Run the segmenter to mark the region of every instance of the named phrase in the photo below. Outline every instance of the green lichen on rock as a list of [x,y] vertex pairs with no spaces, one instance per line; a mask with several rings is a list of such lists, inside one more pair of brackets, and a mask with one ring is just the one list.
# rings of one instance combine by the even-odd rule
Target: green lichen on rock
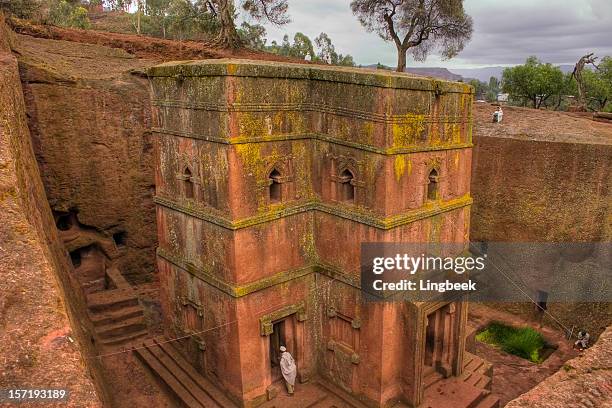
[[302,252],[305,259],[310,262],[314,262],[318,260],[318,256],[316,248],[315,240],[313,231],[310,231],[300,237],[300,248]]
[[395,156],[394,165],[394,170],[396,181],[400,181],[405,172],[410,176],[412,169],[412,164],[411,160],[407,157],[408,155],[403,154],[399,154]]
[[418,138],[420,138],[425,130],[426,119],[424,114],[407,113],[396,118],[396,122],[392,124],[393,147],[397,148],[404,147],[408,147],[414,144]]

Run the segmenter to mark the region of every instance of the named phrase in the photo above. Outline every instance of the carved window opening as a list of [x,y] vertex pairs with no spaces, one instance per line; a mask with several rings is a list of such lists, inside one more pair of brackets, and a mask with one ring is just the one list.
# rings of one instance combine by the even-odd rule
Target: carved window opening
[[439,190],[439,177],[437,169],[432,169],[428,175],[427,194],[427,200],[435,200],[438,198]]
[[536,311],[540,313],[544,313],[547,309],[547,304],[548,292],[538,290],[536,296],[537,305],[536,307]]
[[66,215],[63,215],[59,216],[56,222],[56,224],[57,228],[61,231],[67,231],[71,229],[73,225],[73,224],[70,213]]
[[277,203],[282,201],[282,196],[281,183],[280,181],[281,175],[279,171],[274,168],[269,175],[269,197],[270,203]]
[[82,262],[81,253],[81,249],[77,249],[75,250],[70,252],[70,256],[73,267],[76,268],[80,267]]
[[113,240],[117,248],[125,247],[125,246],[127,242],[127,234],[124,230],[119,232],[113,234]]
[[355,194],[354,175],[349,169],[345,169],[341,174],[339,178],[340,196],[339,194],[340,201],[349,202],[354,202],[355,198]]
[[185,198],[189,199],[193,199],[194,195],[194,184],[192,178],[192,174],[191,170],[187,167],[184,171],[183,174],[184,194]]

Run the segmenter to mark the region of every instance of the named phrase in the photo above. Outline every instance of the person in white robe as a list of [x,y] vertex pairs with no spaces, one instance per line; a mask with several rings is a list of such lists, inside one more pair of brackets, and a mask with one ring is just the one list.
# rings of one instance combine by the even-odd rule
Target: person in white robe
[[280,366],[283,377],[286,383],[287,389],[289,394],[293,396],[294,390],[295,382],[297,371],[296,365],[293,357],[287,350],[285,346],[281,346],[280,349],[281,353]]

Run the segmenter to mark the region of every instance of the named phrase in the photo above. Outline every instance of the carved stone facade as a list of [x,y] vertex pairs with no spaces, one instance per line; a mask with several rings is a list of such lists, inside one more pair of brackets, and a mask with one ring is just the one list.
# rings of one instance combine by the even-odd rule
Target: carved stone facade
[[[362,303],[359,272],[361,242],[467,242],[470,216],[471,121],[472,89],[467,85],[387,72],[238,60],[217,60],[164,64],[150,69],[156,140],[156,197],[159,244],[158,257],[166,335],[172,337],[196,333],[182,344],[183,352],[200,372],[223,389],[241,406],[256,406],[270,396],[269,388],[279,377],[276,348],[283,343],[296,359],[300,381],[322,377],[374,407],[400,399],[417,406],[423,397],[423,379],[428,367],[449,376],[461,374],[467,307],[462,301],[433,303]],[[435,194],[429,195],[430,183],[435,183]]]

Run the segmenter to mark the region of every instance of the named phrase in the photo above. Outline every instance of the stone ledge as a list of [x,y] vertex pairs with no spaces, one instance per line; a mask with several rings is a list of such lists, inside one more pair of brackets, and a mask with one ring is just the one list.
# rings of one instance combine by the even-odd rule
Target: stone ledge
[[372,70],[361,68],[330,66],[313,64],[283,63],[268,61],[256,61],[244,59],[217,59],[213,60],[178,61],[165,63],[150,68],[146,71],[149,77],[174,77],[179,79],[187,77],[226,76],[284,79],[299,79],[351,84],[385,88],[404,89],[443,93],[454,93],[473,94],[473,88],[467,84],[417,76],[413,74],[395,72],[383,70]]
[[170,252],[158,246],[157,251],[157,255],[173,265],[187,272],[219,290],[232,297],[237,298],[280,284],[305,277],[311,274],[316,273],[326,276],[334,281],[338,281],[359,290],[361,287],[359,270],[353,276],[342,271],[337,267],[323,262],[315,262],[296,269],[282,271],[271,276],[260,279],[256,281],[243,284],[238,284],[226,281],[215,276],[210,271],[187,262],[179,255]]
[[395,155],[424,152],[452,150],[465,149],[474,147],[472,143],[458,143],[452,144],[431,146],[427,145],[420,146],[400,147],[394,147],[384,148],[341,139],[325,134],[309,133],[280,134],[271,136],[255,137],[225,138],[214,136],[209,136],[196,133],[158,128],[151,128],[152,133],[160,135],[169,135],[201,140],[209,142],[230,145],[238,145],[252,143],[263,143],[283,141],[302,140],[318,140],[383,155]]
[[300,102],[254,103],[235,103],[191,102],[185,102],[181,100],[166,100],[155,99],[151,100],[152,106],[167,108],[174,108],[192,110],[199,110],[226,113],[233,112],[312,112],[331,114],[350,117],[379,123],[396,124],[400,125],[413,124],[416,118],[421,119],[422,123],[456,123],[461,124],[472,123],[469,121],[465,121],[464,115],[458,115],[434,116],[421,113],[393,114],[381,113],[359,110],[338,106],[327,105],[322,103]]
[[466,196],[444,202],[440,202],[433,206],[422,207],[389,217],[381,217],[373,213],[364,211],[363,209],[343,207],[317,201],[312,201],[296,204],[280,209],[275,209],[262,214],[235,220],[230,219],[213,213],[203,208],[196,208],[184,206],[179,202],[166,197],[154,196],[154,202],[162,206],[200,219],[230,230],[236,230],[250,227],[278,219],[314,210],[357,222],[379,229],[388,230],[426,218],[471,205],[473,201],[471,197]]

